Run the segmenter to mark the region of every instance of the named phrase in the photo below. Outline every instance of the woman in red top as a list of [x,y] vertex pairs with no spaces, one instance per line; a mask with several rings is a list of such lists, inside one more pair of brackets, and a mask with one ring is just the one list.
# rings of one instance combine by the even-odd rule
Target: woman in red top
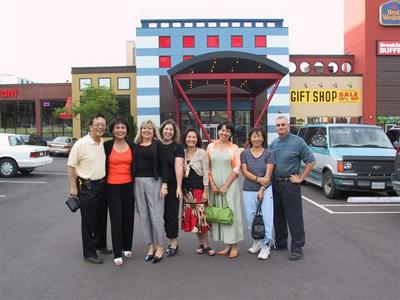
[[112,241],[114,256],[114,264],[118,266],[122,265],[123,261],[122,257],[128,258],[132,258],[132,246],[134,219],[134,199],[132,168],[134,159],[133,144],[127,142],[126,137],[128,133],[128,124],[126,120],[118,117],[111,122],[110,131],[113,135],[113,139],[104,143],[106,158],[106,179],[105,196],[108,202],[111,225]]

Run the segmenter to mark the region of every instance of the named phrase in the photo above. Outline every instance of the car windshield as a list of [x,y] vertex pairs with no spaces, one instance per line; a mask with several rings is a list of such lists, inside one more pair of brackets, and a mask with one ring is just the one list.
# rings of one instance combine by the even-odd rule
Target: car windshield
[[53,141],[53,142],[62,143],[69,143],[71,142],[71,138],[67,137],[56,137]]
[[382,129],[378,128],[370,127],[334,127],[330,129],[330,147],[361,147],[384,148],[393,148],[388,138]]

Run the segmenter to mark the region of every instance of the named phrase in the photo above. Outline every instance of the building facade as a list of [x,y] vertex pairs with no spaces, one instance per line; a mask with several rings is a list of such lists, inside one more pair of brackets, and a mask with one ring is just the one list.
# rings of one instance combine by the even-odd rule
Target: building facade
[[345,0],[344,10],[345,22],[344,48],[345,53],[351,53],[355,58],[354,71],[363,75],[363,93],[362,122],[369,124],[379,124],[384,127],[388,125],[400,124],[400,1],[366,0]]
[[48,84],[14,84],[0,85],[0,132],[27,134],[37,134],[45,139],[50,140],[57,136],[72,136],[72,118],[61,119],[53,115],[54,109],[65,107],[67,99],[71,97],[71,83],[50,83]]
[[[173,118],[181,120],[181,128],[195,125],[193,114],[185,102],[181,100],[178,109],[175,104],[171,81],[168,75],[168,70],[195,57],[209,53],[217,53],[227,51],[237,51],[243,53],[251,53],[270,60],[286,68],[289,64],[288,28],[284,27],[282,19],[200,19],[190,20],[180,19],[178,20],[142,20],[141,25],[136,31],[137,102],[138,124],[143,120],[151,119],[158,125],[167,118]],[[217,138],[215,129],[218,123],[228,119],[227,99],[213,98],[214,89],[219,87],[202,87],[204,94],[209,96],[193,102],[193,106],[212,139]],[[269,105],[266,118],[263,123],[268,133],[269,141],[276,136],[273,124],[277,115],[283,114],[289,117],[289,77],[287,74],[281,81]],[[255,123],[252,102],[248,99],[232,97],[232,120],[237,128],[243,130],[241,140]],[[267,90],[254,108],[260,110],[271,90]],[[238,70],[233,66],[230,72],[234,74]],[[206,71],[211,74],[214,70],[210,63],[210,69]],[[243,84],[248,83],[243,79]],[[178,110],[180,115],[176,116]]]
[[363,75],[354,73],[354,55],[290,55],[290,63],[289,67],[290,75],[290,107],[291,125],[294,131],[300,126],[305,124],[322,123],[360,123],[362,118],[363,96],[362,89]]
[[[72,98],[74,102],[79,102],[84,89],[89,86],[99,87],[100,86],[111,88],[117,97],[118,105],[118,111],[120,115],[130,114],[133,117],[135,124],[137,119],[136,86],[136,70],[135,66],[111,66],[109,67],[73,67],[71,72],[72,74]],[[80,119],[78,117],[73,119],[73,137],[79,137],[88,130],[81,127]]]

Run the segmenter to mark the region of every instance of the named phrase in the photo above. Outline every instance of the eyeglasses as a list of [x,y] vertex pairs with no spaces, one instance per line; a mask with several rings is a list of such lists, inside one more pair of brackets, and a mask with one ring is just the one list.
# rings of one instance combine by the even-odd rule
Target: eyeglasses
[[284,123],[279,123],[281,124],[276,124],[276,127],[283,127],[287,125]]
[[98,128],[102,127],[106,127],[106,124],[96,124],[91,126]]

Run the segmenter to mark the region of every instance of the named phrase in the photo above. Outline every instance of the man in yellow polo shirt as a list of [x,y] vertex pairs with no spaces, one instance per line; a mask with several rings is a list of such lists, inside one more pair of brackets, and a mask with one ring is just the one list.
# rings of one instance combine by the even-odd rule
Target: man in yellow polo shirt
[[100,250],[98,246],[100,239],[104,240],[107,214],[107,207],[102,205],[102,192],[104,184],[105,170],[105,155],[102,136],[104,135],[106,128],[106,121],[104,115],[96,115],[91,119],[89,127],[90,131],[89,134],[83,137],[76,142],[71,150],[68,160],[68,173],[70,181],[70,193],[73,195],[78,195],[80,200],[81,220],[82,224],[81,229],[82,233],[83,253],[84,260],[90,263],[97,264],[103,263],[103,260],[97,256],[96,249],[105,254],[110,254],[113,252],[104,245]]

